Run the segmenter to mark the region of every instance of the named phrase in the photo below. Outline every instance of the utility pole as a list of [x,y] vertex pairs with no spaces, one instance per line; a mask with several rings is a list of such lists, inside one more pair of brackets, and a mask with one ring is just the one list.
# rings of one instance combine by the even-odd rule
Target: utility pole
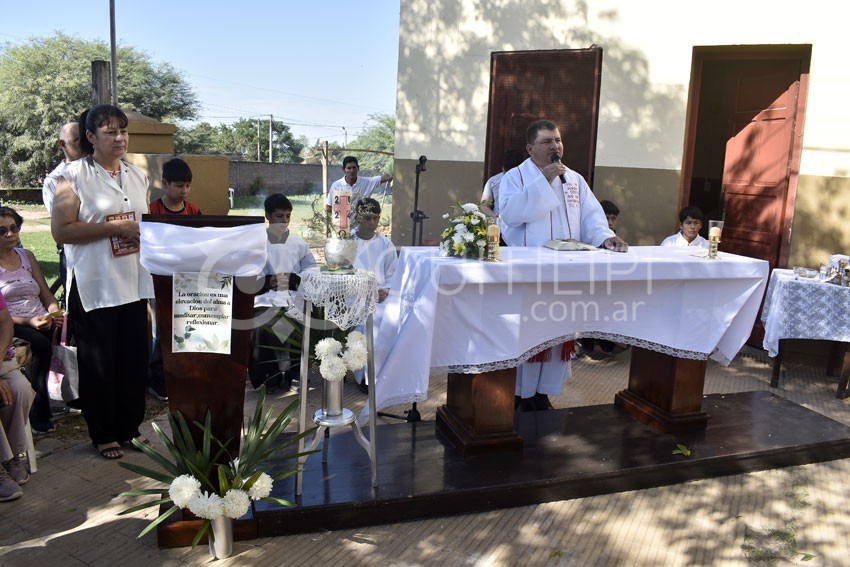
[[321,150],[322,176],[322,205],[326,202],[327,197],[328,185],[329,150],[328,140],[324,140]]
[[261,162],[260,140],[260,120],[261,119],[257,118],[257,162]]
[[344,126],[340,127],[343,129],[344,133],[344,148],[347,148],[347,130]]
[[274,115],[270,114],[269,131],[269,163],[273,163],[273,116]]
[[110,70],[110,62],[101,60],[96,60],[91,62],[92,81],[92,106],[103,104],[110,104],[112,99],[112,91],[109,80]]
[[117,87],[117,61],[116,42],[115,19],[115,11],[114,0],[110,0],[110,31],[111,53],[111,103],[113,106],[117,106],[117,98],[118,94]]

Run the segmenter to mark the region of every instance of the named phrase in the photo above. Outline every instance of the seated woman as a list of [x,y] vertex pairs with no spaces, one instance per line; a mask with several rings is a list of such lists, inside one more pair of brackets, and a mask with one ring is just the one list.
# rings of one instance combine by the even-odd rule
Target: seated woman
[[47,391],[47,379],[52,353],[51,341],[53,326],[62,324],[62,317],[54,319],[48,313],[60,311],[57,303],[34,256],[30,251],[16,247],[23,220],[16,210],[0,205],[0,291],[4,295],[14,326],[14,336],[29,342],[31,346],[32,360],[27,368],[27,376],[36,392],[36,399],[30,414],[30,424],[35,433],[47,433],[52,431],[50,402]]
[[[20,487],[28,481],[29,475],[19,457],[27,448],[26,421],[33,402],[34,394],[27,380],[19,370],[14,370],[0,377],[0,463],[0,502],[15,500],[23,494]],[[7,309],[5,300],[0,292],[0,352],[6,353],[12,342],[14,325]]]

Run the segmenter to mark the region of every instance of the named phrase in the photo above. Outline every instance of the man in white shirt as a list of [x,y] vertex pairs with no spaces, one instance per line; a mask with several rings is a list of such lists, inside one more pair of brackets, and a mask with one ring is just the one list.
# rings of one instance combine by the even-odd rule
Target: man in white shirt
[[[64,155],[64,160],[57,165],[44,179],[42,193],[43,201],[49,215],[52,215],[53,205],[57,183],[62,176],[67,165],[85,155],[80,146],[79,122],[68,122],[61,126],[58,133],[58,144]],[[56,246],[59,256],[59,276],[51,288],[51,292],[55,294],[60,285],[66,285],[67,269],[67,260],[64,246],[60,244]]]
[[80,148],[79,126],[77,122],[68,122],[59,129],[58,140],[59,146],[65,156],[63,161],[58,164],[45,178],[43,184],[43,202],[49,214],[52,214],[53,204],[56,188],[57,181],[62,175],[67,164],[80,158],[83,154]]
[[[551,239],[574,239],[618,252],[626,252],[629,246],[610,229],[602,207],[582,177],[562,164],[563,144],[557,124],[548,120],[539,120],[529,125],[526,135],[528,158],[520,166],[506,172],[500,184],[499,199],[499,212],[504,228],[502,235],[508,246],[541,246]],[[570,375],[570,354],[564,344],[543,352],[518,367],[516,388],[517,408],[522,411],[551,409],[548,395],[560,395],[563,383]]]
[[[325,210],[333,215],[333,223],[350,233],[355,227],[353,221],[355,207],[360,199],[370,197],[376,188],[381,184],[393,180],[392,176],[388,174],[370,177],[358,177],[359,165],[357,158],[353,156],[346,156],[343,160],[342,168],[344,172],[344,177],[332,183],[329,189],[325,206]],[[350,201],[344,202],[346,195],[350,195]]]

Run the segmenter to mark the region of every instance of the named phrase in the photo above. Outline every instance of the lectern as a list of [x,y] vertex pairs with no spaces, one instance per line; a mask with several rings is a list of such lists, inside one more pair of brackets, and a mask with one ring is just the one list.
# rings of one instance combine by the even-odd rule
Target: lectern
[[[253,300],[256,287],[257,275],[233,277],[232,314],[229,354],[199,352],[189,349],[173,352],[172,344],[173,328],[173,275],[159,275],[153,273],[158,338],[162,349],[165,380],[169,396],[169,409],[171,413],[180,412],[189,424],[197,446],[201,447],[202,431],[190,424],[194,421],[203,423],[209,410],[213,434],[226,445],[231,457],[237,456],[240,448],[247,369],[250,350],[250,335],[253,319]],[[191,228],[230,228],[264,223],[263,217],[235,216],[142,215],[142,223],[161,223]],[[157,530],[160,547],[172,547],[190,544],[200,520],[177,518],[175,522],[163,523]],[[193,247],[184,242],[173,242],[173,248],[188,247],[195,256],[184,270],[175,258],[171,260],[177,264],[173,272],[204,272],[206,267],[216,269],[222,264],[214,253],[205,257],[202,247]],[[256,537],[256,521],[252,520],[234,522],[234,536],[236,540]],[[153,253],[153,245],[145,251],[145,232],[143,228],[142,242],[143,254],[156,255],[168,256],[171,246],[160,244]],[[256,265],[265,257],[265,245],[261,240],[262,250],[243,250],[246,257],[250,255]],[[230,263],[239,262],[239,254],[231,254]]]

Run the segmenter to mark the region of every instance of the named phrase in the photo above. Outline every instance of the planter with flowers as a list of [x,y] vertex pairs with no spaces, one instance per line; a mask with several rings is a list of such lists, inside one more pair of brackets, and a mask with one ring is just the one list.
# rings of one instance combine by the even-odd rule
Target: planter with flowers
[[[161,498],[129,508],[119,514],[127,514],[158,505],[162,513],[142,530],[138,537],[143,536],[161,524],[180,509],[186,508],[202,521],[192,542],[193,548],[207,533],[211,552],[215,558],[228,557],[232,550],[232,521],[247,515],[252,501],[265,500],[291,507],[291,502],[271,496],[274,482],[295,474],[298,452],[289,452],[305,434],[282,437],[298,406],[298,400],[294,401],[273,420],[271,411],[264,411],[265,391],[261,389],[254,414],[245,431],[238,456],[229,455],[226,442],[222,442],[212,434],[211,417],[208,411],[204,424],[195,421],[192,425],[203,431],[201,446],[196,446],[190,426],[180,413],[168,415],[171,437],[156,424],[152,424],[155,433],[165,447],[168,454],[162,454],[149,445],[134,440],[133,444],[153,461],[161,470],[144,467],[128,462],[118,463],[124,468],[167,485],[167,489],[159,488],[133,490],[120,493],[120,497],[157,496]],[[288,461],[292,467],[272,477],[267,472]]]
[[458,204],[452,207],[449,213],[444,214],[443,218],[448,221],[448,225],[441,235],[441,240],[439,246],[440,255],[446,257],[458,257],[484,260],[487,256],[487,216],[479,210],[478,205],[472,203]]

